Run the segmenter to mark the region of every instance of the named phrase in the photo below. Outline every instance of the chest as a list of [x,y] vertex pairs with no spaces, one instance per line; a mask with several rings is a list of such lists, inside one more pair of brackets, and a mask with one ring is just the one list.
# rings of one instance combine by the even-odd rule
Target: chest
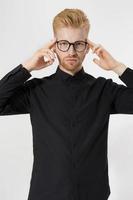
[[90,120],[90,122],[98,117],[101,117],[101,120],[107,113],[108,115],[110,103],[108,97],[102,87],[101,88],[96,85],[89,86],[88,84],[80,85],[68,84],[70,85],[52,85],[52,84],[44,87],[42,86],[37,88],[32,92],[31,97],[31,113],[33,117],[42,117],[40,118],[46,117],[52,120],[62,122],[71,118],[75,118],[80,122],[84,122]]

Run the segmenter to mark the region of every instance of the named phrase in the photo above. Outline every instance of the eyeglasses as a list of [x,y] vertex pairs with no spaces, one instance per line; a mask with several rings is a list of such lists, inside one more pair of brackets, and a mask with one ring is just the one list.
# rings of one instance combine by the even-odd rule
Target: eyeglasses
[[80,52],[84,51],[85,50],[88,43],[84,41],[77,41],[73,43],[68,42],[70,41],[64,40],[58,40],[60,41],[56,41],[58,49],[64,52],[68,51],[71,45],[73,45],[75,51]]

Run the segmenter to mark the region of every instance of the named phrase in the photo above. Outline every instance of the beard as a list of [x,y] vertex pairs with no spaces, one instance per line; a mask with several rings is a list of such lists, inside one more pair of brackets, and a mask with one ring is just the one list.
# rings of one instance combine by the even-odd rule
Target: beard
[[[77,57],[72,57],[70,58],[69,56],[69,58],[65,58],[62,60],[61,61],[59,57],[58,59],[59,61],[59,65],[60,65],[65,69],[69,71],[75,72],[76,71],[80,68],[81,68],[82,62],[81,63]],[[67,59],[71,58],[69,59],[76,59],[76,61],[68,61]]]

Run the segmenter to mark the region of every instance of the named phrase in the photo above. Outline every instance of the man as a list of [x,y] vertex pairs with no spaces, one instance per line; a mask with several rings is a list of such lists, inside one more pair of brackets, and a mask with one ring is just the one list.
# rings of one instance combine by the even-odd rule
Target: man
[[[33,133],[33,147],[34,159],[32,175],[28,200],[107,200],[110,194],[110,189],[108,175],[107,143],[109,116],[113,114],[121,113],[126,114],[133,114],[133,70],[127,67],[122,63],[113,58],[107,50],[101,44],[96,44],[88,39],[88,34],[90,27],[89,20],[81,9],[63,9],[53,20],[54,39],[46,44],[40,49],[29,59],[15,68],[3,77],[0,81],[0,115],[23,114],[30,114]],[[90,49],[100,58],[93,60],[97,65],[106,70],[111,70],[118,74],[119,78],[128,86],[121,85],[103,77],[96,78],[85,72],[82,64],[85,57]],[[50,66],[54,61],[57,55],[59,64],[55,73],[49,76],[41,78],[33,78],[27,81],[31,76],[31,71],[41,69]]]

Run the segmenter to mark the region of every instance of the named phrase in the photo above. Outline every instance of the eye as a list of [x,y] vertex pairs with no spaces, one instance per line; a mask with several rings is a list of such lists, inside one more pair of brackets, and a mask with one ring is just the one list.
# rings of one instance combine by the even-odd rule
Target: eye
[[60,43],[59,41],[59,45],[67,46],[68,44],[69,43],[65,41],[61,41]]
[[76,42],[75,45],[81,47],[79,46],[84,46],[86,44],[83,42]]

